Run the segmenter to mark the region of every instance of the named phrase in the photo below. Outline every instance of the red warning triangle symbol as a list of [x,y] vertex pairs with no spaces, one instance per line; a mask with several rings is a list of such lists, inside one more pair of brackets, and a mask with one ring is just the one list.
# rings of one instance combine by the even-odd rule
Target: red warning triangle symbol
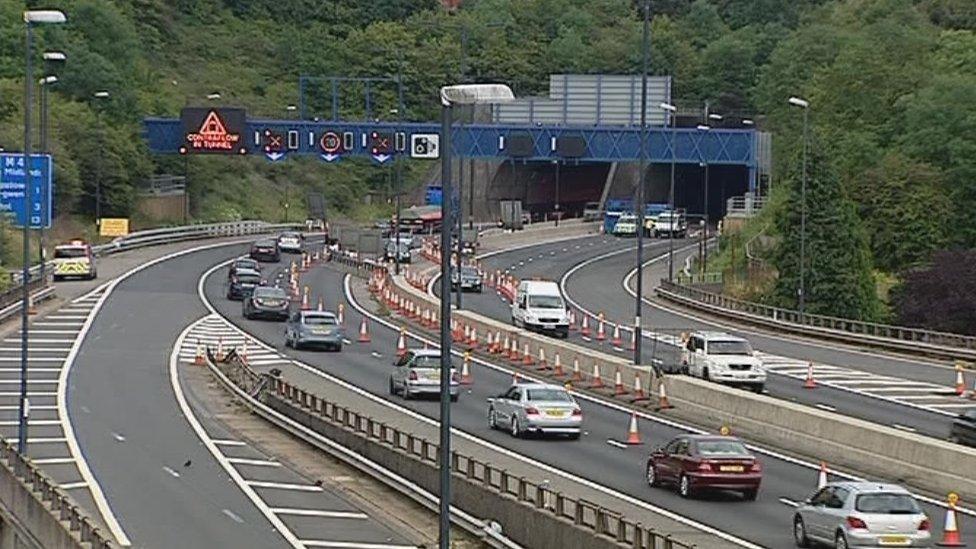
[[227,134],[226,128],[216,112],[217,111],[210,111],[208,115],[200,127],[199,134],[205,137],[212,138],[220,138],[226,136]]

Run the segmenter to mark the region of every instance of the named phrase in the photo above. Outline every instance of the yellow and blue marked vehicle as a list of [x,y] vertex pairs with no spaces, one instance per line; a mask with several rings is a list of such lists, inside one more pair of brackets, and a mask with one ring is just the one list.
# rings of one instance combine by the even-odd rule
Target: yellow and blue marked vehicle
[[91,247],[87,242],[79,240],[72,241],[55,247],[53,263],[53,277],[55,281],[71,277],[77,277],[91,280],[97,277],[96,259]]

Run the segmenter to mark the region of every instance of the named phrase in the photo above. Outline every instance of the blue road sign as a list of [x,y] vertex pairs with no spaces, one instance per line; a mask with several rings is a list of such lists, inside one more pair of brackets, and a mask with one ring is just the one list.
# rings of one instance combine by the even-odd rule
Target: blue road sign
[[29,221],[30,228],[49,228],[51,224],[52,179],[53,169],[51,155],[31,155],[31,195],[29,200],[25,199],[26,194],[25,159],[23,154],[13,153],[1,153],[0,158],[0,212],[11,216],[14,224],[22,227]]

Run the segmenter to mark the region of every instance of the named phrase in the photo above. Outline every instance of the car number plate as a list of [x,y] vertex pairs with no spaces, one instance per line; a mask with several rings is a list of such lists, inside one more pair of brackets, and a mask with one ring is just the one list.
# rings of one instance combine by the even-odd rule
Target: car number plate
[[566,411],[562,410],[546,410],[546,415],[552,417],[565,417],[566,415]]
[[430,380],[440,380],[440,372],[431,372],[433,373],[428,373],[424,374],[423,378]]
[[911,542],[907,536],[899,535],[884,535],[879,537],[879,542],[884,545],[888,545],[901,546],[907,545]]
[[740,473],[744,471],[744,467],[740,465],[724,465],[719,468],[721,472],[738,472]]

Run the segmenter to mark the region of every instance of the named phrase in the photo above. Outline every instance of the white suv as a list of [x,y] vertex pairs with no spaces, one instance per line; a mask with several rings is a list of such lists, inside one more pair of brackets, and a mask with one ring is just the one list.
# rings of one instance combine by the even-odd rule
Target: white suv
[[766,371],[747,340],[726,333],[716,332],[694,332],[689,336],[682,353],[682,372],[703,379],[736,386],[746,387],[758,393],[762,393],[766,380]]

